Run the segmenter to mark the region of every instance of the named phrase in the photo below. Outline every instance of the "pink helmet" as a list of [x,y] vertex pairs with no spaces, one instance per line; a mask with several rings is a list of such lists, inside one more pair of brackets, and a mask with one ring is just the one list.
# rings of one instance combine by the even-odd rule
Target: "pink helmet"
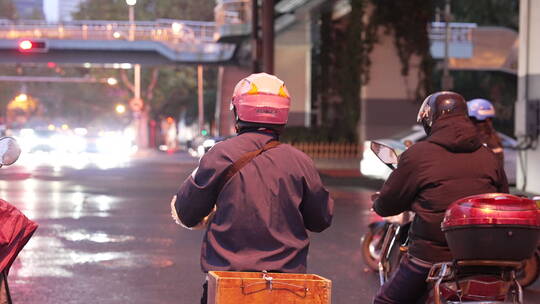
[[284,82],[275,76],[265,73],[255,73],[241,80],[235,87],[231,103],[231,108],[236,110],[236,119],[242,122],[258,124],[283,125],[287,124],[288,115],[290,104],[290,96]]

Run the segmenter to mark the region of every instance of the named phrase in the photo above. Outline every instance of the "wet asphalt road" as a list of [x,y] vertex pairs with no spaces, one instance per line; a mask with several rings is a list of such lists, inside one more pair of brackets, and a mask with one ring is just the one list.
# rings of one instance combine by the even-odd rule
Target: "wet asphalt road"
[[[91,165],[77,169],[67,166],[35,165],[27,167],[24,160],[9,168],[0,168],[0,197],[15,205],[40,226],[11,268],[9,279],[15,304],[105,303],[198,303],[203,279],[199,266],[199,255],[202,232],[186,230],[176,225],[171,219],[169,201],[181,182],[196,167],[196,161],[185,154],[166,155],[162,154],[133,160],[104,169]],[[360,238],[372,216],[369,212],[369,196],[371,192],[353,180],[326,179],[327,184],[336,202],[333,226],[321,234],[313,234],[308,263],[308,272],[318,274],[332,280],[332,303],[369,303],[378,286],[377,278],[373,272],[366,272],[360,256]],[[540,287],[538,283],[526,293],[528,299],[540,299]]]

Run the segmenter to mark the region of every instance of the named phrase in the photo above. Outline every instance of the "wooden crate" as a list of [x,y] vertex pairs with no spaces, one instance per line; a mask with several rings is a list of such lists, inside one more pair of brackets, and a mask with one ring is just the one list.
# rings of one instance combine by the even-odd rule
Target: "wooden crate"
[[313,274],[268,273],[258,272],[242,272],[210,271],[208,274],[208,304],[268,304],[272,303],[286,304],[290,303],[301,304],[307,303],[314,304],[331,304],[331,281],[323,277]]

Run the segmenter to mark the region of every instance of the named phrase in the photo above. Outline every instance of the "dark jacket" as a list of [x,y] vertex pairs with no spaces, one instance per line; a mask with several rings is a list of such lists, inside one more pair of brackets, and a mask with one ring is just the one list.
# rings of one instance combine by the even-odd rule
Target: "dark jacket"
[[417,143],[401,154],[397,168],[389,177],[383,186],[379,197],[374,204],[374,209],[379,215],[384,216],[396,215],[406,210],[413,210],[416,214],[409,235],[410,242],[409,253],[415,257],[430,262],[438,262],[451,260],[451,256],[443,233],[440,227],[445,211],[449,205],[457,199],[472,195],[493,192],[508,192],[508,186],[506,176],[503,168],[489,148],[483,146],[472,123],[464,116],[451,116],[442,118],[436,121],[432,128],[432,133],[425,141]]
[[262,270],[301,273],[305,272],[309,241],[307,230],[319,232],[330,226],[333,213],[333,201],[324,187],[311,159],[300,151],[287,144],[281,144],[260,154],[247,164],[226,183],[220,194],[216,189],[228,166],[246,153],[260,149],[273,138],[274,134],[261,132],[247,132],[217,144],[202,157],[198,169],[184,183],[178,192],[175,207],[181,221],[188,226],[194,226],[199,222],[216,206],[217,210],[207,229],[202,245],[201,262],[203,271],[215,270],[236,271]]
[[501,163],[504,163],[504,149],[500,139],[497,133],[492,124],[491,120],[488,119],[483,121],[474,121],[474,124],[478,133],[480,137],[481,142],[491,149],[495,154]]

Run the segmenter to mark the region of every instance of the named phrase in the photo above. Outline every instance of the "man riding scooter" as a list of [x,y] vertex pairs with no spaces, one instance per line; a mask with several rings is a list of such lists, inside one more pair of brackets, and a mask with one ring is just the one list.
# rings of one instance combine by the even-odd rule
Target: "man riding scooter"
[[[290,96],[282,80],[272,75],[261,73],[251,75],[238,83],[234,90],[231,107],[234,112],[238,136],[220,142],[214,146],[201,158],[199,166],[183,184],[172,202],[173,217],[186,227],[195,227],[202,221],[208,224],[201,251],[201,264],[203,272],[214,271],[259,271],[295,273],[305,273],[309,243],[308,231],[320,232],[330,226],[333,213],[333,201],[323,186],[318,173],[308,156],[291,146],[279,143],[278,138],[287,121],[290,103]],[[206,303],[207,284],[205,284],[201,303]],[[205,219],[210,213],[214,216]]]
[[477,98],[467,102],[469,116],[476,128],[481,140],[487,147],[491,149],[501,162],[504,162],[504,150],[500,139],[496,131],[493,126],[492,120],[495,116],[495,109],[491,102],[485,99]]
[[392,276],[379,290],[374,300],[375,304],[390,303],[415,303],[424,297],[427,290],[426,278],[432,265],[438,262],[452,260],[445,238],[440,226],[447,208],[453,201],[466,196],[491,192],[508,192],[508,185],[503,167],[491,150],[483,146],[475,128],[468,117],[467,105],[462,96],[453,92],[443,91],[429,95],[424,101],[418,113],[417,122],[422,124],[428,137],[425,141],[414,144],[401,154],[397,167],[391,174],[383,186],[373,205],[375,212],[382,216],[392,216],[408,210],[414,211],[416,215],[409,231],[409,247],[407,255],[403,258],[397,270]]

